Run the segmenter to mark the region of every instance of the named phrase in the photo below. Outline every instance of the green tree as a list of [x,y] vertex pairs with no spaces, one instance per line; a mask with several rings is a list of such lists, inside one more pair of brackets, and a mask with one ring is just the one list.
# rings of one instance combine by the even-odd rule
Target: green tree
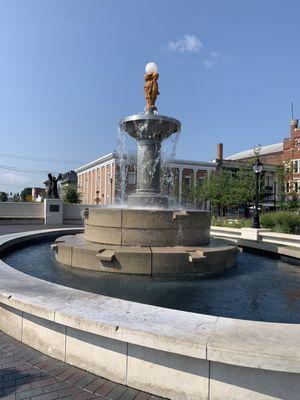
[[199,183],[196,187],[192,188],[194,198],[197,202],[201,200],[209,200],[213,208],[218,208],[218,215],[225,215],[227,207],[237,207],[243,204],[246,211],[249,206],[249,204],[253,202],[255,195],[255,177],[252,171],[246,167],[242,167],[234,171],[223,169],[207,175],[201,184]]
[[21,201],[26,202],[30,202],[32,199],[32,188],[30,187],[26,187],[28,188],[24,188],[21,192],[20,195]]
[[0,194],[0,202],[6,202],[8,199],[7,193],[1,191]]
[[76,204],[80,203],[79,195],[76,188],[72,186],[67,186],[63,192],[63,199],[65,203]]

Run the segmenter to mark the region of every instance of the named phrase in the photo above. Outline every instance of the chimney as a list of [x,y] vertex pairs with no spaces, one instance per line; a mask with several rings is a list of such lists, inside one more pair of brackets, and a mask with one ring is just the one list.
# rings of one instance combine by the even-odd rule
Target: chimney
[[223,143],[218,143],[217,146],[217,160],[222,161],[223,159]]
[[298,119],[292,119],[290,122],[290,133],[292,139],[294,132],[294,130],[298,128]]

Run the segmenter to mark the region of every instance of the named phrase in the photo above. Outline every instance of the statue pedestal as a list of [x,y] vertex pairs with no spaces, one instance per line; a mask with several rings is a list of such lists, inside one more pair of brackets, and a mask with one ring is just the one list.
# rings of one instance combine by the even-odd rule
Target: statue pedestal
[[61,199],[45,199],[44,204],[44,223],[48,225],[62,225],[63,223],[63,200]]

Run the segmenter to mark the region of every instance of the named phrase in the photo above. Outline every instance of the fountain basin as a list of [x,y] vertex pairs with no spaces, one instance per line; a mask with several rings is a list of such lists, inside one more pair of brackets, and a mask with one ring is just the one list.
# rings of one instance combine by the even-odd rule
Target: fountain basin
[[[84,292],[35,278],[18,271],[1,261],[0,266],[0,329],[20,341],[50,356],[119,383],[174,400],[203,399],[213,398],[221,400],[246,399],[280,399],[287,398],[294,400],[299,398],[300,382],[299,378],[300,366],[299,342],[300,332],[299,324],[268,323],[197,314],[147,305]],[[57,229],[2,236],[0,240],[0,251],[21,242],[67,232]]]
[[117,208],[90,208],[85,219],[85,231],[84,238],[89,241],[98,243],[125,246],[136,246],[141,247],[154,246],[158,247],[173,246],[197,246],[209,243],[210,225],[210,212],[204,211],[169,210],[157,209],[139,209]]
[[180,130],[182,124],[176,119],[171,117],[155,114],[148,113],[146,114],[138,114],[129,116],[125,118],[120,121],[120,127],[136,140],[153,138],[161,141],[167,138],[176,132]]
[[104,208],[91,208],[85,214],[85,230],[84,234],[60,237],[52,247],[56,252],[56,259],[60,262],[74,267],[104,272],[150,275],[168,274],[173,275],[192,275],[209,276],[221,273],[236,265],[237,247],[223,240],[215,240],[210,243],[209,231],[210,227],[210,213],[206,211],[198,211],[147,209]]

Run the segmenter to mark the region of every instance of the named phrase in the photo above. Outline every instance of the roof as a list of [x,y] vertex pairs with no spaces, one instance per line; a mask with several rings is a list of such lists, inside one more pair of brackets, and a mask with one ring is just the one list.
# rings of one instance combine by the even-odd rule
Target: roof
[[[282,152],[283,150],[283,141],[279,143],[272,144],[270,145],[262,146],[260,149],[259,155],[264,155],[274,153]],[[254,151],[254,149],[250,149],[237,153],[225,158],[225,160],[236,160],[253,157],[255,156]]]

